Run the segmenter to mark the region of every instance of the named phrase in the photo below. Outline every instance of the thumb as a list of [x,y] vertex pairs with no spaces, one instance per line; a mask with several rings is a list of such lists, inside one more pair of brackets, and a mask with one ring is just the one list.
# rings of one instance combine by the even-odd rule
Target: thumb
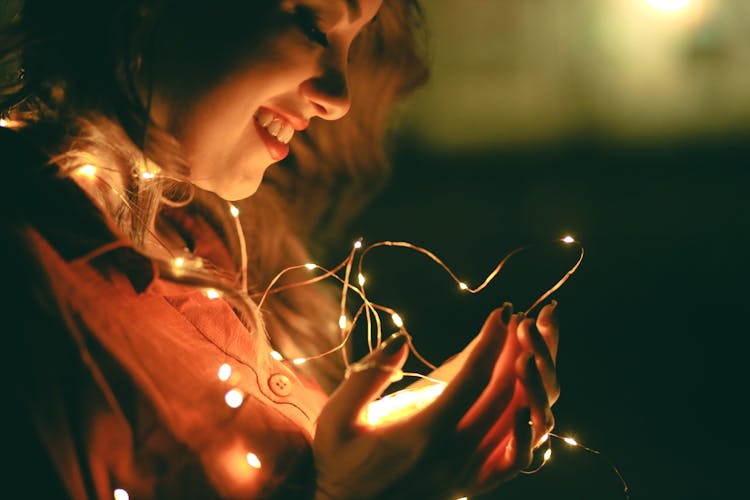
[[390,337],[377,349],[350,367],[347,378],[343,381],[329,399],[323,412],[333,425],[339,425],[345,428],[354,423],[366,405],[381,394],[391,383],[394,373],[401,369],[406,361],[408,350],[404,348],[408,339],[406,332],[398,332]]

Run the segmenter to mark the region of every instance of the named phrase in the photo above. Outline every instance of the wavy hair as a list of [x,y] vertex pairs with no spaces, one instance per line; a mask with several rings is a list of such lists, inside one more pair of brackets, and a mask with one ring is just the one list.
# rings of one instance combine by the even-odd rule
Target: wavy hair
[[[239,249],[234,237],[234,221],[225,215],[226,205],[212,193],[187,189],[190,169],[175,138],[149,120],[149,96],[138,95],[136,82],[139,77],[149,81],[149,55],[158,23],[178,5],[199,9],[198,1],[152,0],[128,1],[106,0],[25,0],[17,18],[0,33],[0,57],[7,77],[0,81],[0,114],[26,124],[22,132],[32,138],[65,173],[93,159],[117,167],[124,184],[126,199],[107,208],[123,232],[144,251],[148,230],[157,221],[165,199],[189,198],[191,211],[207,218],[226,236],[224,244],[236,256]],[[278,166],[267,171],[259,191],[249,198],[237,203],[249,253],[247,273],[251,297],[283,268],[310,261],[310,248],[320,255],[342,232],[347,222],[357,214],[388,178],[389,165],[384,151],[392,110],[399,99],[420,86],[427,78],[422,12],[416,0],[385,0],[376,18],[357,38],[351,48],[350,79],[352,106],[347,116],[335,122],[316,120],[291,143],[291,155]],[[326,350],[338,341],[338,306],[329,288],[304,286],[271,296],[260,312],[250,301],[249,327],[264,328],[280,351],[289,357],[307,356]],[[342,375],[340,356],[330,356],[304,365],[326,389],[331,390]],[[131,172],[147,163],[157,165],[164,174],[159,182],[145,182]],[[221,281],[211,276],[171,276],[169,263],[161,262],[165,277],[199,285]],[[224,0],[236,7],[245,2]],[[338,242],[336,249],[348,248]]]

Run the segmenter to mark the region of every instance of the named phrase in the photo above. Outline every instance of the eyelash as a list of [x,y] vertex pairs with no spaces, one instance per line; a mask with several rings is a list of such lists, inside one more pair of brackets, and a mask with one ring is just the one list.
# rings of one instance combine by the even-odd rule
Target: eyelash
[[318,18],[311,8],[299,5],[295,7],[294,14],[297,24],[305,36],[311,41],[325,48],[328,47],[329,43],[327,36],[319,27]]

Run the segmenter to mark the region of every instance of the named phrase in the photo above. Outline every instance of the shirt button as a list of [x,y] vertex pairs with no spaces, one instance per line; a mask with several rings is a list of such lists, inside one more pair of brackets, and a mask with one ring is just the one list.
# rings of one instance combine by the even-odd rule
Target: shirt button
[[269,387],[274,394],[281,397],[285,397],[289,395],[292,391],[291,383],[288,377],[283,374],[277,373],[269,376],[268,383]]

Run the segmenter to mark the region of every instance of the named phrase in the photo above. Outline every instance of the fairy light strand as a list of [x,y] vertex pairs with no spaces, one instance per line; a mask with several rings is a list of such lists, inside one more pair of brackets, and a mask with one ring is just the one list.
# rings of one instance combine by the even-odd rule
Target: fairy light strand
[[[479,293],[498,275],[511,257],[531,247],[525,246],[516,249],[507,254],[477,287],[471,287],[457,276],[436,254],[424,248],[402,241],[383,241],[364,247],[361,238],[356,240],[346,259],[331,269],[312,263],[287,267],[277,274],[266,287],[257,303],[260,310],[270,294],[275,294],[291,288],[310,285],[332,277],[342,284],[340,307],[340,342],[325,352],[305,357],[294,358],[290,362],[297,365],[341,351],[347,367],[347,377],[351,372],[369,368],[365,363],[349,364],[345,348],[362,314],[366,317],[368,346],[371,352],[382,343],[382,331],[383,325],[379,312],[388,313],[393,324],[407,336],[407,343],[412,354],[432,370],[437,367],[421,355],[414,344],[412,335],[405,328],[403,318],[393,309],[370,301],[365,291],[364,257],[371,251],[380,247],[396,247],[408,249],[425,255],[448,273],[462,292]],[[569,445],[604,458],[622,483],[626,499],[630,499],[629,488],[618,468],[601,452],[586,446],[570,437],[565,437],[549,432],[539,443],[547,445],[541,465],[537,468],[523,473],[532,475],[550,461],[552,451],[549,437],[553,437]],[[247,276],[247,249],[239,209],[229,202],[228,208],[234,222],[240,249],[240,289],[232,291],[249,298]],[[422,400],[410,400],[406,398],[400,403],[404,408],[411,406],[421,407],[429,403],[442,392],[445,382],[416,372],[404,372],[392,368],[394,381],[406,376],[424,379],[434,384],[420,388],[428,395]],[[559,240],[568,245],[575,244],[579,250],[579,257],[573,266],[550,288],[546,291],[525,311],[527,315],[536,307],[557,290],[575,273],[583,261],[584,247],[570,235]],[[113,192],[127,207],[132,208],[127,197],[97,173],[102,168],[89,163],[72,170],[74,174],[88,177]],[[286,274],[303,268],[309,271],[323,271],[320,275],[304,280],[277,286],[280,279]],[[225,392],[224,400],[229,407],[236,409],[243,405],[245,393],[236,386]],[[202,267],[201,258],[192,256],[177,256],[173,254],[171,262],[174,268]],[[346,314],[347,298],[350,291],[355,293],[363,303],[349,321]],[[140,171],[139,177],[145,182],[164,177],[157,167],[154,171],[144,166]],[[233,374],[230,364],[224,363],[218,369],[218,379],[227,382]],[[248,452],[245,459],[251,468],[261,468],[260,459],[253,452]],[[355,256],[360,249],[356,275],[358,287],[350,283]],[[221,293],[214,288],[207,288],[205,294],[211,299],[221,298]],[[277,361],[286,361],[285,356],[273,349],[270,355]],[[126,490],[118,489],[114,492],[115,499],[128,498]],[[156,242],[162,241],[149,227],[149,232]],[[373,420],[380,422],[389,417],[384,413]],[[379,408],[373,404],[368,410],[375,413]],[[344,268],[344,278],[336,274]],[[400,393],[394,393],[390,396],[395,400]],[[167,245],[162,245],[166,250],[171,251]]]
[[547,442],[547,447],[544,453],[542,463],[535,469],[528,471],[521,471],[525,474],[532,474],[537,472],[550,461],[551,453],[551,442],[546,438],[551,437],[558,439],[567,445],[575,448],[579,448],[590,454],[600,457],[605,461],[618,478],[623,488],[623,493],[626,500],[630,500],[630,488],[620,471],[608,457],[600,451],[589,447],[581,443],[573,437],[568,436],[564,436],[550,432],[546,435],[542,442]]

